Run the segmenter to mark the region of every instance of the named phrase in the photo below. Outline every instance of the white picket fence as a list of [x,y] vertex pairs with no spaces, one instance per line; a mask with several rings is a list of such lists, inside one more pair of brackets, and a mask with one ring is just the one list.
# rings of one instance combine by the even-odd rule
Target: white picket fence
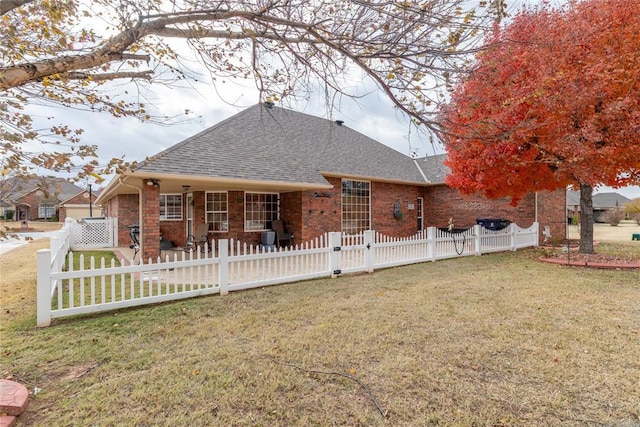
[[[79,257],[79,265],[85,265],[84,254],[71,252],[66,256],[70,244],[62,243],[68,236],[52,242],[51,249],[38,250],[37,267],[37,326],[48,326],[52,319],[213,294],[224,295],[228,292],[356,272],[372,272],[376,269],[429,261],[538,246],[538,224],[534,223],[531,227],[524,229],[512,224],[504,230],[490,231],[478,225],[461,233],[451,233],[431,227],[414,236],[406,238],[392,238],[370,231],[353,237],[334,232],[293,248],[268,250],[234,241],[220,240],[218,247],[211,250],[174,253],[161,259],[142,261],[136,265],[132,260],[111,261],[107,266],[103,257],[99,262],[92,257],[89,261],[89,268],[73,269],[75,257]],[[66,269],[61,261],[66,258]]]

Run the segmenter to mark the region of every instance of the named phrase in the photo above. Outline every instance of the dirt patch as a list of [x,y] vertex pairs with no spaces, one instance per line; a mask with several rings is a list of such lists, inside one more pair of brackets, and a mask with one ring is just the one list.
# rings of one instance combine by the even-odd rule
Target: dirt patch
[[84,363],[80,365],[75,366],[68,372],[60,377],[63,380],[73,380],[81,377],[85,375],[91,371],[99,366],[101,364],[98,362],[87,362],[89,363]]
[[633,242],[629,243],[598,242],[594,242],[596,254],[584,254],[578,252],[578,242],[568,241],[564,247],[558,246],[544,248],[544,255],[540,258],[542,261],[564,265],[599,268],[628,269],[635,269],[640,268],[640,243]]

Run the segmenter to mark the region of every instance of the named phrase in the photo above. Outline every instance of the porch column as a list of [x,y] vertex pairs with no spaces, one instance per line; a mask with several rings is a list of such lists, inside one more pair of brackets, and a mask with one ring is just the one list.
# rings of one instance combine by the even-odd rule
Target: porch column
[[155,261],[160,254],[160,225],[159,221],[160,209],[160,201],[159,203],[160,190],[159,185],[147,185],[146,180],[142,188],[141,212],[142,212],[141,232],[141,253],[145,263],[150,257]]

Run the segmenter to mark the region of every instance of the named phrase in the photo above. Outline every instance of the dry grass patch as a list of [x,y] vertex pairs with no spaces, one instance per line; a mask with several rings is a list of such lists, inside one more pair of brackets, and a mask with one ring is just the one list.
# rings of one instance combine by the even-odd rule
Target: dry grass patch
[[[41,391],[33,397],[22,419],[29,424],[166,425],[409,425],[637,425],[640,421],[640,385],[640,273],[636,271],[606,271],[569,268],[537,262],[542,251],[534,250],[428,263],[358,275],[265,288],[57,322],[52,328],[35,329],[35,280],[18,286],[2,281],[2,373]],[[4,308],[14,311],[21,313],[5,317]]]

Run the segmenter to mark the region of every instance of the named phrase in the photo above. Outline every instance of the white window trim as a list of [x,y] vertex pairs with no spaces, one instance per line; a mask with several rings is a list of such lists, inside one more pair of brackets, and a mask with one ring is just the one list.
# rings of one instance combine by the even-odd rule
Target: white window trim
[[253,232],[260,232],[270,230],[265,228],[259,229],[247,229],[246,224],[247,226],[247,194],[268,194],[277,196],[276,216],[275,220],[280,218],[280,193],[274,192],[266,192],[248,191],[244,191],[244,207],[243,226],[244,232],[250,233]]
[[368,222],[369,226],[368,226],[367,230],[371,230],[372,222],[372,185],[371,181],[366,180],[362,180],[342,178],[341,181],[340,193],[341,201],[340,199],[341,205],[341,210],[340,214],[341,222],[341,232],[345,233],[344,228],[344,202],[342,190],[343,189],[343,185],[344,181],[357,182],[369,183],[368,208]]
[[[211,230],[211,232],[216,233],[229,233],[229,198],[228,191],[205,191],[205,220],[209,225],[208,219],[209,213],[213,214],[218,213],[226,213],[227,220],[226,221],[226,229],[215,230]],[[211,211],[207,210],[207,194],[226,194],[226,210],[222,211],[211,210]]]
[[160,200],[164,195],[165,197],[165,213],[167,210],[167,204],[166,206],[167,197],[165,196],[179,196],[180,198],[180,217],[178,218],[170,218],[162,217],[160,214],[159,220],[162,221],[183,221],[184,214],[183,209],[184,211],[184,201],[183,194],[181,193],[161,193],[160,196]]

